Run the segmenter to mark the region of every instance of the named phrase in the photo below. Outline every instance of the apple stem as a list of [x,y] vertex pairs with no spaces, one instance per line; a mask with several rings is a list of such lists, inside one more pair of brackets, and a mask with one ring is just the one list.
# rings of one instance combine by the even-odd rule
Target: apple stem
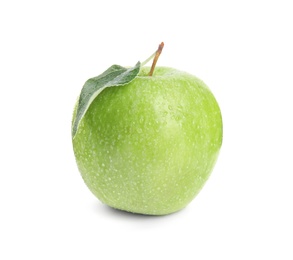
[[158,59],[161,53],[164,46],[164,42],[162,42],[159,46],[155,54],[151,68],[150,73],[149,71],[149,76],[152,76],[156,65]]

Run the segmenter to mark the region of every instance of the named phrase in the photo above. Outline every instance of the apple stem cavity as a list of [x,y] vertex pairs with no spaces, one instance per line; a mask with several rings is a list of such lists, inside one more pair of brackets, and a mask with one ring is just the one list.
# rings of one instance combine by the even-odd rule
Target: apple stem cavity
[[149,76],[152,76],[156,65],[158,59],[161,53],[164,46],[164,42],[162,42],[159,46],[156,52],[155,53],[153,61],[149,74]]

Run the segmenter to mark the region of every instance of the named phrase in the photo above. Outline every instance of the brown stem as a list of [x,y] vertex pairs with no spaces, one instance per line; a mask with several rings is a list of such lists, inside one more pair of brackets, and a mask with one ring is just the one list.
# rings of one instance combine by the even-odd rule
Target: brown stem
[[153,61],[150,72],[149,71],[149,76],[152,76],[156,65],[158,59],[161,53],[164,46],[164,42],[162,42],[159,46],[157,50],[154,58]]

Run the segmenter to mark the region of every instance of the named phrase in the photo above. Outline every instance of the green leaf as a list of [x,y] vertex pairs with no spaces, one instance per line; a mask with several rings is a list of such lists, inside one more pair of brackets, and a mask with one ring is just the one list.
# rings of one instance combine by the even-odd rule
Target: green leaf
[[74,138],[81,120],[90,106],[90,105],[94,100],[105,88],[125,85],[131,82],[138,74],[140,70],[141,64],[139,61],[135,66],[131,68],[127,68],[117,65],[113,65],[100,75],[96,77],[90,79],[86,81],[83,87],[79,98],[77,110],[75,120],[72,127],[72,138]]

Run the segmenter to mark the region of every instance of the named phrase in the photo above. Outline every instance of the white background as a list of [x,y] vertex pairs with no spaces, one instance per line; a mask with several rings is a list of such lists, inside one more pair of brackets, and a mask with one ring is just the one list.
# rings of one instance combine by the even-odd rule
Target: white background
[[[0,259],[226,259],[293,259],[293,165],[293,115],[292,91],[293,87],[293,12],[292,1],[248,1],[186,1],[129,1],[33,1],[1,1],[0,8],[0,107],[1,123],[0,134]],[[70,124],[74,103],[85,80],[100,73],[113,64],[128,66],[145,59],[154,52],[161,41],[166,43],[158,64],[172,67],[192,73],[205,81],[216,97],[222,110],[224,125],[224,142],[218,162],[207,184],[193,202],[186,208],[178,213],[162,217],[150,217],[125,213],[111,209],[99,202],[89,191],[82,181],[76,166],[72,149]]]

